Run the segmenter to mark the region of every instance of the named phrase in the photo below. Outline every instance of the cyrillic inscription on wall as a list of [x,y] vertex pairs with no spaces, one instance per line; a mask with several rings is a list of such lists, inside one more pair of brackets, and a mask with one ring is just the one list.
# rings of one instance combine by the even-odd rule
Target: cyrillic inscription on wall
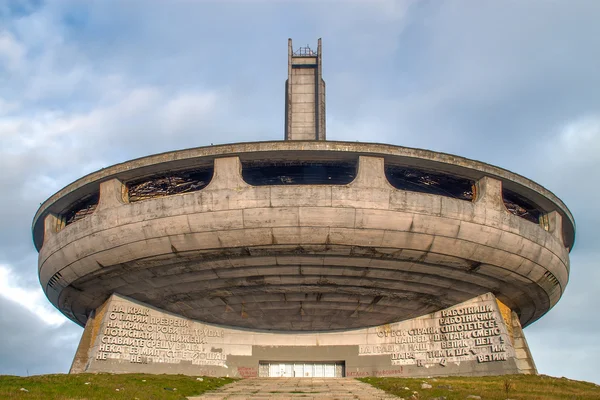
[[185,319],[169,316],[146,307],[126,305],[113,302],[105,316],[98,339],[95,357],[96,361],[115,360],[138,364],[161,363],[178,364],[184,362],[202,366],[225,366],[227,356],[219,345],[210,345],[213,339],[223,340],[224,334],[223,329],[208,328]]
[[504,323],[496,308],[489,304],[484,304],[473,306],[465,306],[441,311],[434,314],[432,318],[422,319],[410,324],[414,327],[404,328],[407,323],[401,323],[379,328],[377,334],[381,344],[359,346],[359,355],[372,355],[389,354],[393,365],[413,365],[425,367],[432,365],[439,365],[444,366],[449,363],[458,363],[462,361],[475,361],[482,363],[507,360],[511,349]]

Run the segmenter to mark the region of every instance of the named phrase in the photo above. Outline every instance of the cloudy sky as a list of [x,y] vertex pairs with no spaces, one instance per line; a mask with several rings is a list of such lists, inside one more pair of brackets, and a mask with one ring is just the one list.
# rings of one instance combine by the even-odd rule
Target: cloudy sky
[[535,180],[558,195],[571,209],[577,221],[577,242],[571,254],[571,279],[563,298],[555,308],[525,331],[540,373],[600,383],[600,304],[600,234],[600,51],[600,1],[460,1],[322,0],[318,1],[268,0],[208,1],[196,0],[82,1],[0,0],[0,261],[0,374],[33,374],[67,372],[82,331],[48,304],[37,282],[37,254],[31,241],[30,224],[37,207],[50,195],[82,175],[127,159],[165,151],[220,143],[283,139],[284,83],[287,72],[287,37],[293,37],[295,48],[323,38],[324,77],[327,83],[328,139],[381,142],[453,153],[504,167]]

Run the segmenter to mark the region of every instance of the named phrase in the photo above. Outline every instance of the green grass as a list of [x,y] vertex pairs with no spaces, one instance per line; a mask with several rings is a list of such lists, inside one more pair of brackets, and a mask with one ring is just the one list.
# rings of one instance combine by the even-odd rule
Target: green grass
[[[0,399],[23,399],[92,400],[137,399],[141,400],[152,399],[183,399],[187,396],[198,395],[235,381],[234,379],[202,377],[202,382],[193,377],[180,375],[117,374],[83,374],[71,375],[61,374],[59,375],[44,375],[28,377],[6,376],[0,376]],[[28,392],[20,391],[24,387]]]
[[[373,377],[359,378],[360,381],[368,383],[389,393],[409,399],[415,390],[421,400],[445,396],[447,400],[464,399],[469,395],[481,396],[482,400],[503,400],[507,398],[518,400],[572,400],[579,399],[586,400],[600,399],[600,386],[591,383],[547,376],[517,375],[509,376],[481,377],[469,377],[421,378],[377,378]],[[421,383],[426,382],[434,387],[431,389],[421,389]],[[505,388],[507,384],[511,386],[507,395]],[[451,390],[447,387],[451,385]]]
[[[215,378],[203,377],[201,382],[194,377],[179,375],[117,374],[90,374],[62,375],[44,375],[28,377],[0,376],[0,399],[17,399],[102,400],[125,399],[129,400],[164,399],[183,399],[188,396],[198,395],[234,381],[230,378]],[[429,379],[423,378],[360,378],[360,380],[391,393],[407,399],[416,391],[419,395],[419,400],[445,396],[449,400],[463,400],[469,395],[481,396],[482,400],[503,400],[507,398],[505,387],[506,383],[510,383],[509,398],[517,400],[549,400],[600,399],[600,387],[592,383],[542,376],[514,375],[494,377],[453,377]],[[431,384],[433,389],[420,389],[423,382]],[[20,391],[24,387],[28,392]]]

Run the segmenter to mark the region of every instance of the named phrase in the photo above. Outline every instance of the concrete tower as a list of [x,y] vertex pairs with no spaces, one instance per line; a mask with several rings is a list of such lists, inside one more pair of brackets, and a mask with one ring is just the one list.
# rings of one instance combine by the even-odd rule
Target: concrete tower
[[286,93],[285,140],[326,140],[325,115],[325,83],[322,78],[321,58],[322,52],[321,39],[319,39],[316,53],[307,46],[294,51],[292,44],[292,39],[288,39],[288,78],[286,82]]

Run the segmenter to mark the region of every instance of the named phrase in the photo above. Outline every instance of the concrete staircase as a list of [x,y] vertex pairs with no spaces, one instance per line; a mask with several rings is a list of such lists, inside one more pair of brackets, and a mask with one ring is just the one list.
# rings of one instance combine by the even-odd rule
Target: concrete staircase
[[220,400],[249,399],[253,400],[272,399],[302,399],[306,400],[313,399],[325,400],[376,399],[399,399],[395,395],[388,394],[365,383],[349,378],[254,378],[241,380],[200,396],[189,397],[188,400]]

